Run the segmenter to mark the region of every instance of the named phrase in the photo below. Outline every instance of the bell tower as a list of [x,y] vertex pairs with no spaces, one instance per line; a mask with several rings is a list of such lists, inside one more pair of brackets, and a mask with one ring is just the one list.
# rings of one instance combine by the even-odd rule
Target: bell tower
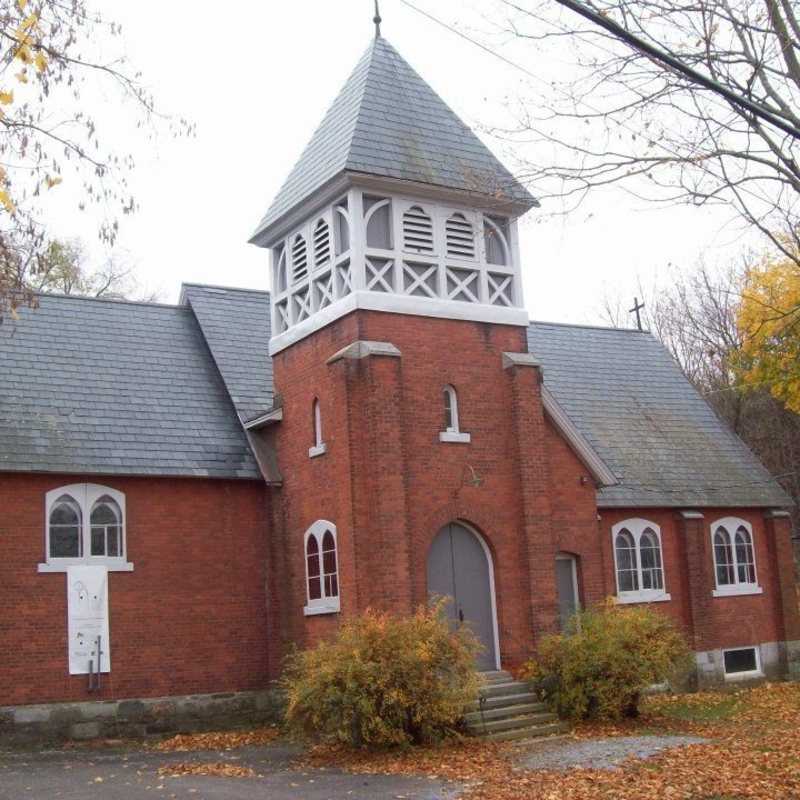
[[[457,585],[453,614],[474,624],[486,646],[484,669],[521,662],[532,651],[533,631],[553,629],[557,615],[548,452],[549,431],[544,418],[539,367],[527,351],[528,316],[523,301],[517,227],[519,217],[538,203],[380,34],[376,34],[250,239],[270,252],[272,277],[270,350],[274,384],[280,405],[252,425],[254,436],[271,437],[283,483],[275,498],[270,582],[286,640],[302,645],[328,634],[346,616],[369,607],[409,613],[442,586]],[[587,524],[596,526],[596,511],[589,487]]]
[[523,304],[516,219],[537,202],[382,36],[376,35],[259,225],[250,241],[271,251],[272,289],[272,350],[274,354],[356,309],[526,326],[528,321]]

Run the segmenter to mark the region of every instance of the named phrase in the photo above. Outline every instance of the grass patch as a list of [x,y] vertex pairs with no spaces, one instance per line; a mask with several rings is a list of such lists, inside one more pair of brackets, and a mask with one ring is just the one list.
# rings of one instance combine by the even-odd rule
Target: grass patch
[[683,702],[679,701],[663,704],[658,710],[663,716],[673,719],[689,722],[717,722],[731,719],[740,708],[739,698],[731,696],[720,696],[722,697],[705,699],[701,702]]

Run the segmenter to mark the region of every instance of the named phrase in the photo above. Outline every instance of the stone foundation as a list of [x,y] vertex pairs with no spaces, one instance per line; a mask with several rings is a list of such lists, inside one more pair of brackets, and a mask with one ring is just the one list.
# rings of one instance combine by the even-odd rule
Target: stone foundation
[[759,675],[726,676],[724,668],[724,649],[695,652],[697,688],[701,690],[718,688],[731,685],[768,680],[800,679],[800,642],[766,642],[753,645],[759,652],[761,670]]
[[96,738],[139,738],[151,735],[226,729],[275,723],[281,719],[283,704],[282,695],[276,687],[259,691],[103,701],[96,701],[0,707],[0,745],[21,745],[34,743],[63,741],[68,739],[85,740]]

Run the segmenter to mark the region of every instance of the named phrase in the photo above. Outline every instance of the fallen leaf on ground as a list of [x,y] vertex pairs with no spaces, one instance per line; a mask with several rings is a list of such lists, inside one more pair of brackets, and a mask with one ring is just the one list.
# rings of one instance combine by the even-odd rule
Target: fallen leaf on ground
[[214,762],[210,763],[178,763],[166,765],[158,768],[159,777],[202,776],[212,776],[246,778],[256,777],[255,771],[250,768],[223,762]]
[[205,750],[230,750],[241,747],[265,745],[275,740],[279,734],[279,729],[275,727],[266,727],[243,731],[213,732],[190,734],[178,734],[151,746],[152,749],[162,752],[179,752]]

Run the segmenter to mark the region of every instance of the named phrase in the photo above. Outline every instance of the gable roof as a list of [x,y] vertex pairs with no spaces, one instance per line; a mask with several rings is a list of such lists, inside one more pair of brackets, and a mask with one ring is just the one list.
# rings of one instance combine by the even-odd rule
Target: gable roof
[[695,507],[729,506],[784,507],[792,502],[744,443],[722,422],[689,382],[662,344],[647,332],[534,322],[528,328],[529,351],[543,364],[544,382],[575,424],[617,476],[620,484],[598,490],[598,504],[605,507],[644,506]]
[[211,358],[195,317],[190,308],[53,295],[43,295],[38,310],[22,309],[18,324],[6,320],[0,328],[0,470],[89,474],[168,475],[238,478],[260,478],[260,474],[219,372]]
[[378,37],[369,46],[320,124],[254,233],[253,239],[320,188],[345,171],[418,182],[510,200],[531,208],[537,202],[478,138],[384,38]]
[[180,303],[190,306],[196,316],[214,361],[222,376],[229,394],[242,422],[247,422],[262,414],[271,407],[273,398],[272,361],[268,354],[271,326],[268,292],[195,284],[183,284]]

